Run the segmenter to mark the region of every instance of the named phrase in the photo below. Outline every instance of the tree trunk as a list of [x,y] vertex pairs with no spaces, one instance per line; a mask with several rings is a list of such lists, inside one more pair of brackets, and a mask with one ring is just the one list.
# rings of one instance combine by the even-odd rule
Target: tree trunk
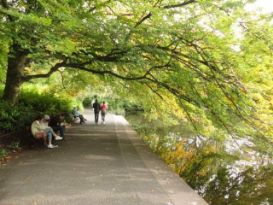
[[22,80],[23,72],[27,58],[27,54],[24,52],[18,52],[14,55],[11,55],[8,60],[8,68],[7,72],[6,79],[5,87],[3,95],[3,99],[8,102],[12,105],[16,104],[19,95],[20,87],[21,86],[23,82]]

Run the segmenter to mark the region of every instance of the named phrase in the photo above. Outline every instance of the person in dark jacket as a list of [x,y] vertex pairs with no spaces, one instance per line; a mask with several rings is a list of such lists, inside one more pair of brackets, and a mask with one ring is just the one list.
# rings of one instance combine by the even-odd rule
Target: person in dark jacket
[[64,139],[64,135],[66,123],[65,120],[65,115],[62,113],[58,115],[52,117],[49,122],[49,126],[53,128],[54,131],[59,131],[61,137]]
[[93,104],[94,113],[95,117],[95,123],[98,124],[99,119],[100,105],[97,99],[96,99],[94,103]]

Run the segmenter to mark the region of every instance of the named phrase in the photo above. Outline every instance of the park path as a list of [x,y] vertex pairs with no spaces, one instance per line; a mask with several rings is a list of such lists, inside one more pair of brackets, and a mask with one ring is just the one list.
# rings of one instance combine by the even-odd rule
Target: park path
[[12,160],[5,166],[0,168],[0,205],[206,205],[207,203],[200,197],[182,180],[165,165],[155,154],[151,153],[122,116],[107,114],[107,125],[94,125],[91,110],[87,110],[86,115],[89,123],[82,125],[76,125],[68,129],[66,135],[66,140],[59,143],[59,148],[55,149],[41,149],[26,151],[20,154],[19,158]]

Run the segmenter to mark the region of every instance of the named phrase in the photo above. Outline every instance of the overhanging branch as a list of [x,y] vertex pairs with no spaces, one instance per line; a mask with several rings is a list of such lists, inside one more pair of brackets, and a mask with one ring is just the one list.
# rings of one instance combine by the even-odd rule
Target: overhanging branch
[[182,3],[170,5],[167,5],[162,8],[167,9],[182,7],[187,5],[193,3],[197,2],[197,0],[189,0],[182,2]]
[[151,14],[153,13],[149,12],[139,20],[134,27],[135,28],[141,24],[146,20],[148,19],[153,15]]
[[86,67],[81,64],[71,63],[67,64],[66,63],[65,67],[75,68],[80,70],[95,74],[102,75],[109,75],[123,80],[130,81],[134,81],[146,79],[148,74],[149,74],[149,70],[144,73],[143,75],[137,76],[124,76],[114,72],[110,70],[97,70],[89,68]]
[[59,71],[57,70],[61,67],[65,67],[65,62],[60,62],[62,63],[58,63],[53,66],[47,73],[39,74],[30,75],[24,76],[22,77],[22,81],[25,82],[33,79],[40,78],[47,78],[51,76],[54,72]]

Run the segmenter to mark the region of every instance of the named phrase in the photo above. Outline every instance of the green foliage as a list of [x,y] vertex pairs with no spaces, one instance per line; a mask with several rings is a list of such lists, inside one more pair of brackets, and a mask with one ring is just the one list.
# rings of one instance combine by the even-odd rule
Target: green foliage
[[25,121],[27,121],[31,119],[33,119],[35,111],[31,110],[29,107],[21,106],[22,105],[15,106],[11,106],[6,102],[1,101],[0,104],[0,111],[1,109],[0,118],[0,130],[6,132],[11,132],[20,130],[24,125],[25,127]]
[[117,114],[122,115],[126,115],[126,113],[132,112],[143,111],[143,108],[138,100],[132,98],[128,98],[128,96],[124,97],[123,98],[121,93],[118,93],[118,94],[114,91],[115,90],[106,86],[108,85],[104,85],[104,92],[99,92],[99,88],[92,90],[92,97],[86,97],[83,101],[83,105],[86,107],[92,106],[93,101],[94,103],[95,97],[96,97],[99,103],[102,103],[104,100],[108,106],[108,111]]
[[[7,153],[7,152],[4,148],[0,147],[0,160],[8,154]],[[0,162],[1,162],[2,161],[0,161]]]
[[92,103],[92,98],[90,97],[85,97],[83,101],[84,102],[82,102],[84,107],[89,107],[93,105],[91,105]]
[[70,100],[65,99],[61,99],[49,94],[45,93],[46,94],[41,94],[30,92],[26,91],[28,92],[21,92],[21,94],[19,100],[19,105],[27,106],[36,111],[36,112],[43,113],[53,114],[57,112],[67,112],[72,109],[73,105]]
[[[189,185],[200,193],[210,205],[227,205],[232,204],[236,205],[261,204],[271,204],[273,201],[271,200],[273,192],[272,175],[273,169],[271,157],[255,150],[255,146],[249,144],[243,147],[242,142],[248,141],[246,137],[241,142],[239,138],[227,140],[219,138],[219,132],[217,141],[215,138],[205,138],[202,136],[195,136],[193,132],[185,127],[182,123],[177,126],[163,126],[162,121],[154,121],[150,122],[141,115],[129,115],[126,117],[134,127],[143,139],[150,147],[153,151],[160,155],[163,160],[175,171],[186,180]],[[233,151],[231,153],[230,147]]]
[[17,141],[12,141],[7,147],[7,149],[16,151],[16,150],[20,149],[20,142],[16,140]]
[[[7,62],[9,47],[9,39],[3,35],[2,35],[0,31],[0,45],[1,45],[0,48],[0,85],[5,81],[6,71]],[[2,29],[1,24],[0,26],[0,30]]]
[[13,106],[4,101],[0,101],[0,130],[6,132],[22,131],[29,127],[31,123],[37,115],[46,114],[53,115],[57,113],[69,113],[75,105],[73,101],[69,99],[61,99],[52,95],[46,93],[40,94],[34,90],[29,90],[25,91],[22,91],[17,105]]
[[[108,94],[114,101],[109,108],[122,111],[120,103],[114,99],[124,99],[142,107],[151,119],[164,118],[172,124],[181,120],[191,124],[196,133],[207,136],[212,136],[217,130],[238,136],[250,135],[257,139],[263,138],[265,143],[272,141],[271,137],[273,130],[268,121],[272,120],[270,83],[272,74],[271,57],[273,31],[270,25],[272,16],[267,15],[255,16],[255,18],[245,11],[244,6],[248,1],[231,0],[218,2],[212,1],[198,1],[179,7],[180,1],[142,1],[141,3],[132,1],[80,1],[76,2],[68,0],[60,1],[53,0],[47,1],[27,2],[19,0],[18,3],[10,2],[5,6],[3,2],[0,7],[1,24],[0,25],[3,47],[0,52],[0,64],[3,68],[7,68],[8,57],[15,56],[23,50],[26,51],[28,63],[23,72],[25,82],[35,83],[46,82],[50,85],[49,91],[56,96],[72,96],[81,101],[86,96],[85,92],[98,90],[103,93],[105,86],[111,88]],[[34,80],[34,78],[53,76],[48,81]],[[261,86],[259,80],[267,79],[267,86]],[[255,98],[262,99],[262,107],[256,102]],[[262,97],[258,97],[258,92],[267,93]],[[237,29],[241,31],[241,35],[236,34]],[[4,79],[5,70],[0,75]],[[255,74],[262,73],[266,78]],[[52,106],[49,111],[56,109]],[[55,69],[61,62],[60,67]],[[254,71],[252,76],[250,70]]]
[[[125,108],[134,109],[143,108],[150,124],[156,125],[153,130],[162,130],[166,135],[160,138],[145,131],[152,147],[166,159],[177,172],[189,178],[197,170],[199,175],[191,178],[191,182],[196,177],[200,183],[207,181],[208,168],[226,185],[226,169],[215,169],[209,165],[223,160],[229,162],[230,156],[220,151],[222,143],[231,136],[238,138],[252,137],[256,150],[272,154],[273,118],[273,80],[272,49],[273,42],[272,15],[262,15],[246,12],[245,5],[254,0],[230,0],[222,1],[202,0],[179,7],[180,0],[161,1],[155,0],[138,2],[131,0],[101,1],[48,0],[30,1],[19,0],[17,1],[0,1],[0,84],[4,86],[9,60],[23,51],[27,53],[27,64],[18,76],[22,76],[24,86],[37,86],[38,92],[48,94],[36,94],[37,90],[22,93],[18,107],[11,107],[1,102],[2,109],[8,110],[2,115],[4,129],[13,130],[14,122],[20,119],[25,122],[30,118],[23,112],[46,112],[50,114],[59,111],[65,111],[82,104],[89,105],[92,98],[83,99],[91,93],[97,94],[100,101],[104,100],[108,103],[110,111],[121,114]],[[203,136],[209,138],[212,145],[208,144],[196,151],[189,152],[182,146],[176,146],[176,136],[168,135],[162,127],[170,125],[173,129],[178,125],[184,127],[182,136]],[[46,81],[40,78],[50,77]],[[187,166],[180,165],[187,162]],[[182,156],[187,156],[184,160]]]
[[208,183],[206,193],[204,194],[205,198],[208,203],[213,205],[220,204],[248,205],[249,204],[271,204],[273,201],[271,196],[273,191],[272,180],[273,166],[268,166],[262,167],[257,170],[250,168],[243,172],[237,177],[229,177],[229,170],[223,168],[218,170],[214,180]]

